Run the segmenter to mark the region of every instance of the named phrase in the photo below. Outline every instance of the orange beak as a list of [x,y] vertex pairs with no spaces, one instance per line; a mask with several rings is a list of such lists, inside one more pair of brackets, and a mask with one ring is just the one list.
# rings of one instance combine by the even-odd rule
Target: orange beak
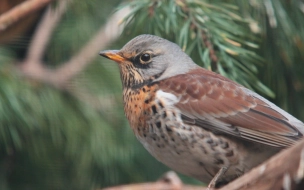
[[98,54],[104,57],[114,61],[118,63],[121,63],[125,61],[126,59],[117,53],[120,51],[116,50],[104,50],[106,51],[102,51]]

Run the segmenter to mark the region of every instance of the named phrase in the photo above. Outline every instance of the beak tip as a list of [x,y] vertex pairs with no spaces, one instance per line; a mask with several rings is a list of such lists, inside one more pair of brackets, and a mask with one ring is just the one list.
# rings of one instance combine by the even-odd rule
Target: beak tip
[[105,51],[100,51],[99,54],[101,56],[105,56]]
[[100,51],[99,54],[99,55],[111,60],[118,62],[119,62],[119,63],[124,61],[126,59],[124,58],[120,55],[118,54],[119,50],[102,50],[104,51]]

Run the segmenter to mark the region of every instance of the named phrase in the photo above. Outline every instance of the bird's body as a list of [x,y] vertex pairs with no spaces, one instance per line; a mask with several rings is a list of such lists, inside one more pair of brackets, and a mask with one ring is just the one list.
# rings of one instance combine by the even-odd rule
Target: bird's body
[[303,136],[304,130],[304,124],[259,95],[224,77],[199,67],[176,45],[159,37],[148,35],[142,35],[128,42],[120,51],[113,51],[101,52],[102,55],[119,63],[123,87],[124,110],[131,127],[139,140],[154,157],[174,170],[193,177],[205,182],[209,182],[221,168],[227,168],[226,172],[217,179],[218,184],[229,182],[268,158],[283,148],[291,145]]
[[[252,143],[217,134],[203,128],[196,127],[195,125],[188,124],[183,122],[179,110],[173,105],[178,101],[178,97],[160,90],[158,82],[152,85],[146,85],[139,89],[134,90],[128,89],[124,90],[125,113],[136,136],[146,149],[158,160],[174,170],[208,183],[223,166],[229,166],[229,170],[225,174],[222,179],[218,179],[218,183],[225,183],[241,175],[279,150],[276,148],[270,148],[260,147]],[[250,150],[247,150],[246,146],[250,146]]]

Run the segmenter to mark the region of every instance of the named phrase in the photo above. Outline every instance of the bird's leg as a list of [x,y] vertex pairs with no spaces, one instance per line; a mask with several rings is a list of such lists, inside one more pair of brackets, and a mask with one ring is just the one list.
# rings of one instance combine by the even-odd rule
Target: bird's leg
[[225,167],[221,167],[220,169],[210,182],[208,185],[208,189],[211,188],[215,188],[216,183],[219,178],[223,175],[224,175],[224,174],[227,170],[229,168]]

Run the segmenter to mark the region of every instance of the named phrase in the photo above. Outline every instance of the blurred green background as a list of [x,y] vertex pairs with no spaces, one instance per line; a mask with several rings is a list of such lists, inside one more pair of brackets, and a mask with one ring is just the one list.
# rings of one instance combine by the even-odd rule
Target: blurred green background
[[[121,184],[156,180],[168,169],[149,155],[135,138],[123,113],[121,84],[118,69],[115,63],[99,57],[97,53],[93,60],[64,86],[57,86],[52,83],[30,77],[24,71],[29,46],[32,42],[42,17],[46,9],[34,13],[4,31],[0,32],[0,190],[21,189],[63,189],[94,189]],[[303,1],[269,0],[225,0],[148,0],[126,1],[118,0],[88,1],[74,0],[69,3],[61,18],[53,31],[42,58],[43,67],[54,70],[76,55],[117,10],[130,5],[132,10],[125,22],[126,26],[121,36],[117,38],[107,45],[106,49],[119,49],[128,41],[139,34],[146,33],[155,34],[176,42],[199,64],[234,80],[258,92],[303,121],[304,117],[304,5]],[[0,13],[7,11],[23,0],[0,0]],[[59,2],[55,2],[50,5],[53,12],[59,11]],[[181,176],[186,183],[198,183],[197,181]],[[211,57],[216,55],[217,59]]]

